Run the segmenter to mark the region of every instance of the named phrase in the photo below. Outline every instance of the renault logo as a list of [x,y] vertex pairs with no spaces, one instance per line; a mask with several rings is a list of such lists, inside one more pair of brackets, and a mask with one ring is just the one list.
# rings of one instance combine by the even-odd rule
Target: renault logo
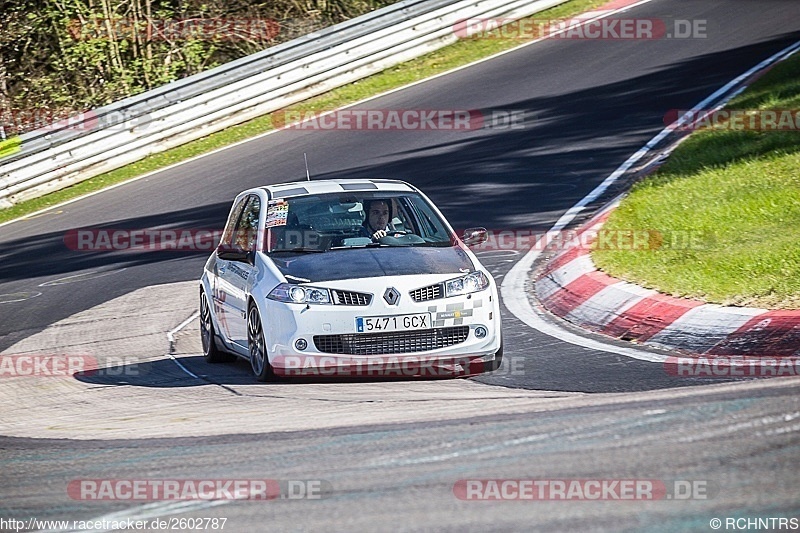
[[391,287],[385,291],[383,296],[384,300],[390,305],[396,305],[399,301],[400,297],[400,293],[395,288]]

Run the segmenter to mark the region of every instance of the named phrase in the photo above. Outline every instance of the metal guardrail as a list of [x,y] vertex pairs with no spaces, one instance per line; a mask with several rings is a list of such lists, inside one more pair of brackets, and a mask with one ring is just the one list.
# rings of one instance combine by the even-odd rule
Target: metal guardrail
[[82,119],[58,126],[36,130],[21,136],[21,150],[0,160],[0,208],[60,189],[228,127],[271,112],[362,78],[457,41],[453,28],[458,21],[468,18],[489,17],[520,18],[565,2],[560,0],[405,0],[390,6],[155,89],[85,113]]

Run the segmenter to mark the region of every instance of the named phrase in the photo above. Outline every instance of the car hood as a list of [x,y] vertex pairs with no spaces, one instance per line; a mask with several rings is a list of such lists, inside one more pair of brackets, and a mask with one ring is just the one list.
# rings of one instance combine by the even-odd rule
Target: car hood
[[358,248],[328,251],[330,252],[295,255],[281,254],[269,257],[289,282],[305,281],[316,282],[387,276],[401,276],[405,275],[463,273],[473,271],[474,265],[466,253],[458,246],[446,247],[400,247]]

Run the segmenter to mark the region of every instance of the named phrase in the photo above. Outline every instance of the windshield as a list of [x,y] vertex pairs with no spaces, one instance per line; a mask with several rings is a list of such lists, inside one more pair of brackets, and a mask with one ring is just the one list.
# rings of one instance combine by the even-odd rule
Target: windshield
[[309,253],[356,248],[392,246],[452,246],[456,242],[442,219],[423,197],[413,192],[377,192],[368,192],[324,194],[272,200],[268,204],[267,218],[266,247],[267,253]]

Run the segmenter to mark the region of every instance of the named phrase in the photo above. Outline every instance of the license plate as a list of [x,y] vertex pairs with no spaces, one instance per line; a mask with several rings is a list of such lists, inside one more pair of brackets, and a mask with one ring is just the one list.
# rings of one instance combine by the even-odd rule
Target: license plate
[[355,321],[357,333],[370,333],[430,329],[432,326],[432,318],[430,313],[422,313],[418,314],[401,315],[372,317],[356,317]]

